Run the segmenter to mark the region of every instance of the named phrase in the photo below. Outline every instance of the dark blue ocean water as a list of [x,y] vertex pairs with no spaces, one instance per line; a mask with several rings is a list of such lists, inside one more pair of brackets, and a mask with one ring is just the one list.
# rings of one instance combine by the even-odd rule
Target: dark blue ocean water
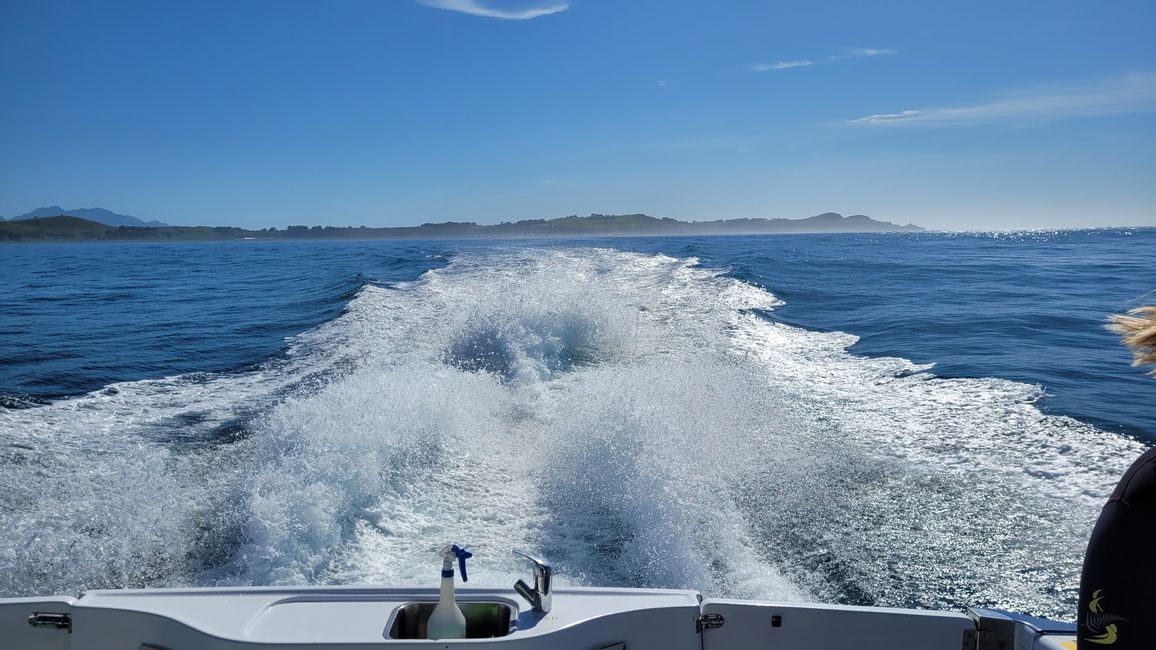
[[0,245],[0,576],[0,596],[63,593],[106,587],[361,583],[436,584],[441,544],[463,542],[475,551],[471,580],[507,586],[524,572],[508,551],[520,546],[550,557],[565,584],[693,588],[714,596],[943,608],[992,606],[1059,618],[1072,617],[1084,546],[1101,505],[1132,458],[1156,441],[1156,380],[1146,377],[1103,324],[1108,315],[1156,300],[1156,229],[1005,234],[817,235],[469,242],[274,242]]
[[[995,377],[1041,385],[1048,391],[1041,405],[1047,413],[1064,414],[1150,441],[1156,441],[1156,388],[1103,326],[1107,317],[1156,299],[1156,229],[1126,230],[958,234],[806,235],[742,237],[634,238],[545,242],[547,247],[600,246],[699,259],[703,265],[727,269],[731,276],[767,289],[787,303],[773,313],[773,319],[806,328],[847,332],[860,337],[852,352],[936,364],[934,372],[943,377]],[[241,242],[194,244],[99,244],[6,246],[0,250],[5,294],[0,299],[0,399],[13,405],[87,392],[111,383],[192,372],[237,370],[279,353],[286,338],[334,318],[362,285],[413,280],[458,254],[512,243],[373,241],[369,242]]]
[[453,247],[382,242],[356,243],[302,243],[232,242],[199,244],[27,245],[3,247],[0,273],[7,290],[0,302],[0,393],[7,399],[51,399],[95,390],[108,384],[183,373],[238,370],[279,353],[288,338],[335,317],[365,283],[412,279],[445,263]]

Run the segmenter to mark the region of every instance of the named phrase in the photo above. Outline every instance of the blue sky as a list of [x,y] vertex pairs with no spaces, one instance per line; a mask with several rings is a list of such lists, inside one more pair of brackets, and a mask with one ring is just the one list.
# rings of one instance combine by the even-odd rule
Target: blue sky
[[829,210],[948,230],[1156,224],[1156,3],[1146,0],[1019,2],[813,2],[630,0],[200,0],[196,2],[4,0],[0,7],[0,214],[9,218],[42,205],[95,206],[171,223],[261,227],[293,224],[398,225],[450,220],[486,222],[576,214],[641,212],[690,220],[744,217],[803,217]]

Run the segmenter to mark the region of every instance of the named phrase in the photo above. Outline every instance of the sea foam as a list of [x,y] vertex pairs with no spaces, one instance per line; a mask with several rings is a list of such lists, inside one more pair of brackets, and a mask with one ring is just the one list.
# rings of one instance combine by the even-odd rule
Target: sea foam
[[863,358],[847,352],[855,337],[774,323],[775,295],[686,258],[581,249],[495,249],[468,253],[408,284],[363,287],[340,316],[289,341],[285,357],[239,373],[191,375],[132,383],[35,408],[0,412],[4,470],[0,475],[0,592],[11,595],[125,586],[364,583],[434,584],[439,546],[458,541],[476,552],[470,581],[504,585],[526,572],[509,553],[516,546],[550,557],[563,584],[697,588],[709,595],[959,608],[968,604],[994,605],[1054,616],[1071,615],[1082,547],[1100,503],[1140,444],[1035,408],[1040,388],[998,379],[944,379],[902,358]]

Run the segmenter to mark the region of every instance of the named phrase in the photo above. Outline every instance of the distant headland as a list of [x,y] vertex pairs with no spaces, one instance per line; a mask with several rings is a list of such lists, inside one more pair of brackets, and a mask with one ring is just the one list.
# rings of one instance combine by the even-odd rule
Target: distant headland
[[317,239],[434,239],[709,235],[735,235],[793,233],[858,233],[923,231],[921,227],[910,224],[902,226],[861,215],[843,216],[836,213],[826,213],[802,219],[776,219],[750,218],[708,221],[682,221],[669,218],[658,218],[643,214],[571,216],[548,219],[534,219],[488,225],[465,222],[426,223],[418,226],[398,227],[347,227],[294,225],[284,229],[270,228],[254,230],[223,226],[171,226],[155,221],[147,222],[99,208],[66,211],[52,205],[8,221],[0,220],[0,241],[199,241],[253,239],[286,240]]
[[[110,226],[165,227],[169,227],[169,224],[154,220],[146,221],[130,215],[119,214],[103,208],[79,208],[67,210],[55,205],[35,209],[29,212],[11,219],[11,221],[19,221],[43,217],[64,216],[72,216]],[[0,217],[0,222],[4,221],[4,217]]]

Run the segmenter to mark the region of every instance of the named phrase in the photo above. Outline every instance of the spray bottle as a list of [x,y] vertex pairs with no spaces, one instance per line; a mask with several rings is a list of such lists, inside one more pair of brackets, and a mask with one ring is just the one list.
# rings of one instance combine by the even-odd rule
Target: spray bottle
[[427,626],[427,639],[455,639],[466,638],[466,621],[464,615],[455,602],[454,587],[454,560],[456,559],[459,565],[463,581],[467,582],[466,566],[465,561],[473,554],[455,544],[445,546],[441,552],[443,562],[441,574],[440,596],[438,604],[429,618]]

